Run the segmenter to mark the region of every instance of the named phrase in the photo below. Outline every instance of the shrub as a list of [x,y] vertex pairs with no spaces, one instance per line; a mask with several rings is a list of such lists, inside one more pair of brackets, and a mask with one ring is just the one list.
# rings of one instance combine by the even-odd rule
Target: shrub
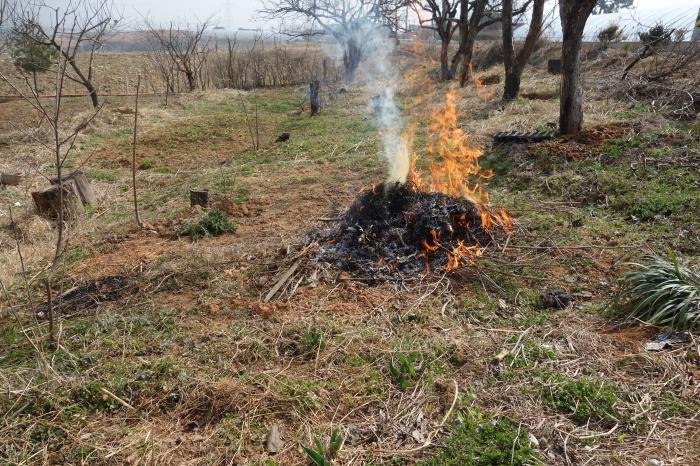
[[421,466],[458,466],[515,465],[538,464],[538,454],[530,445],[527,429],[519,428],[506,419],[498,419],[484,416],[477,410],[473,410],[461,418],[461,422],[455,427],[441,449],[430,458],[417,464]]
[[228,216],[222,210],[214,208],[201,218],[197,223],[187,224],[178,230],[177,236],[190,236],[194,241],[203,237],[216,236],[226,233],[231,233],[235,232],[235,227]]
[[639,38],[643,45],[652,49],[661,48],[669,44],[674,31],[672,28],[668,28],[661,23],[658,23],[647,31],[639,33]]
[[608,306],[616,314],[632,321],[641,321],[656,325],[678,329],[697,327],[700,322],[700,271],[682,266],[672,253],[668,258],[651,256],[642,264],[633,264],[638,269],[624,274],[619,281],[619,291]]
[[616,23],[612,22],[597,32],[597,36],[598,40],[602,43],[603,48],[607,48],[609,44],[618,42],[624,38],[623,32],[621,27]]
[[156,165],[154,161],[149,159],[146,159],[141,162],[139,166],[139,169],[143,170],[147,170],[155,168]]

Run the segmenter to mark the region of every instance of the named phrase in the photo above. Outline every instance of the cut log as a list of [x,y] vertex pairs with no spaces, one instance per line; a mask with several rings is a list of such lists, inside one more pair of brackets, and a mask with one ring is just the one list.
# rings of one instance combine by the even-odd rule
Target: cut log
[[195,190],[191,190],[190,195],[191,207],[198,205],[204,208],[209,208],[210,206],[209,192],[208,189],[199,189]]
[[1,173],[0,176],[0,185],[16,186],[19,185],[23,178],[23,176],[19,174],[15,174]]
[[[55,184],[48,187],[40,191],[36,191],[31,193],[38,212],[40,214],[49,218],[58,218],[60,210],[60,200],[61,198],[59,185]],[[73,180],[63,181],[63,219],[74,219],[84,212],[83,203],[82,203],[77,189]]]
[[[85,204],[96,205],[97,201],[91,186],[88,181],[86,175],[81,171],[76,171],[74,172],[62,177],[64,185],[68,181],[73,181],[78,194],[82,203]],[[53,185],[58,185],[58,178],[54,176],[50,181]]]

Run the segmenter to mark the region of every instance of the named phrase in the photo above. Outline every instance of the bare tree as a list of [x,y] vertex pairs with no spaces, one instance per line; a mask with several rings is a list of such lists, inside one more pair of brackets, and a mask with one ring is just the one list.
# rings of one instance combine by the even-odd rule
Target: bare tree
[[[65,77],[85,87],[95,108],[99,106],[98,93],[94,83],[94,60],[96,52],[102,47],[107,36],[117,28],[120,17],[115,11],[110,0],[69,0],[64,7],[53,7],[43,2],[18,5],[14,20],[15,33],[23,35],[41,45],[53,47],[67,65]],[[79,63],[77,57],[79,53],[87,55],[87,63]]]
[[291,20],[293,27],[285,33],[295,36],[306,36],[324,34],[331,35],[342,49],[346,83],[351,83],[367,48],[367,43],[378,25],[386,24],[387,18],[394,16],[394,12],[404,4],[404,0],[268,0],[263,2],[261,13],[270,19]]
[[7,0],[0,0],[0,27],[4,25],[5,20],[6,20],[9,9],[9,1]]
[[[441,80],[451,80],[457,76],[457,69],[461,63],[460,81],[462,86],[469,80],[472,68],[471,64],[474,46],[479,32],[485,28],[499,22],[502,14],[500,0],[413,0],[411,6],[418,16],[420,27],[435,31],[441,41],[440,54],[440,74]],[[449,56],[450,46],[458,31],[459,39],[458,49],[452,57]],[[525,11],[532,0],[527,0],[523,5],[512,11],[512,15],[519,16]],[[424,13],[428,13],[429,17],[424,18]]]
[[[65,233],[65,221],[69,213],[66,208],[65,196],[73,193],[64,183],[63,169],[68,158],[73,151],[79,134],[90,125],[101,109],[100,105],[88,116],[75,126],[67,126],[64,122],[63,107],[62,103],[65,83],[70,75],[69,71],[71,55],[63,52],[63,47],[56,56],[56,61],[52,67],[55,71],[55,93],[52,105],[47,105],[26,77],[24,84],[17,83],[0,71],[0,81],[4,82],[14,91],[17,96],[30,105],[39,117],[40,123],[48,125],[50,134],[48,141],[37,139],[37,142],[51,154],[55,171],[58,192],[56,245],[52,261],[48,269],[45,282],[51,331],[50,336],[53,341],[53,309],[51,285],[57,267],[65,249],[66,242]],[[56,36],[67,37],[70,42],[70,31],[74,31],[73,26],[64,22],[55,31]]]
[[5,40],[5,38],[3,35],[3,26],[7,19],[9,15],[9,0],[0,0],[0,52],[2,52]]
[[166,28],[156,27],[146,20],[146,28],[149,35],[159,50],[165,55],[176,70],[185,75],[189,91],[195,91],[210,52],[209,39],[205,34],[210,25],[208,20],[191,28],[189,24],[177,25],[172,22]]
[[472,67],[472,58],[474,47],[478,33],[484,28],[496,22],[496,21],[489,12],[486,21],[487,7],[492,4],[487,0],[478,0],[474,1],[466,0],[462,0],[459,23],[459,45],[458,50],[453,58],[451,71],[454,76],[460,61],[462,65],[460,76],[460,83],[462,87],[470,78]]
[[[428,29],[434,31],[440,39],[440,78],[442,81],[453,79],[454,75],[449,65],[449,48],[455,33],[458,30],[459,24],[456,18],[459,10],[460,0],[426,0],[417,2],[413,4],[414,8],[419,19],[419,23],[422,28]],[[419,9],[431,16],[424,19],[419,10]]]
[[513,100],[517,98],[519,93],[522,74],[526,64],[535,48],[536,44],[539,39],[542,30],[544,15],[544,8],[545,0],[534,0],[533,5],[533,9],[528,33],[522,46],[516,55],[513,40],[513,0],[503,0],[502,23],[502,30],[505,77],[503,100]]

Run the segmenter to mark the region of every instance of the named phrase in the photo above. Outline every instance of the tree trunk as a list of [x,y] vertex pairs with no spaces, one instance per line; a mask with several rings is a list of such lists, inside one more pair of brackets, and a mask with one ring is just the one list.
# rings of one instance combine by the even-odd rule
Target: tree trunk
[[[40,191],[36,191],[31,193],[37,209],[40,214],[50,218],[61,218],[61,211],[64,219],[72,218],[76,218],[84,211],[83,206],[74,181],[63,179],[63,193],[58,184],[52,185]],[[61,199],[63,203],[63,209],[61,210]]]
[[99,103],[97,91],[94,87],[90,82],[89,82],[84,83],[84,84],[89,93],[93,107],[93,108],[97,108],[99,105]]
[[317,80],[315,80],[310,83],[310,98],[311,116],[314,116],[318,114],[320,106],[319,99],[320,82]]
[[196,88],[196,82],[195,77],[193,71],[189,70],[188,69],[185,73],[188,85],[189,91],[194,91]]
[[509,101],[517,99],[519,93],[521,81],[521,73],[513,72],[507,72],[505,75],[505,79],[503,99],[505,101]]
[[441,47],[440,56],[440,79],[443,81],[451,80],[453,76],[451,73],[449,62],[449,40],[443,40]]
[[563,37],[561,66],[562,70],[560,100],[560,117],[559,121],[561,134],[575,134],[581,131],[583,122],[582,97],[582,91],[580,83],[580,57],[582,36],[585,24],[597,0],[560,0],[559,6]]
[[521,50],[516,56],[513,40],[513,24],[512,20],[513,12],[513,0],[503,0],[502,5],[503,10],[502,15],[502,30],[505,76],[503,100],[507,101],[517,99],[519,93],[522,74],[527,63],[531,55],[535,48],[541,32],[543,22],[544,10],[544,0],[534,0],[533,9],[529,30]]
[[[91,186],[85,175],[82,171],[76,171],[66,176],[62,176],[63,182],[65,184],[69,181],[75,182],[74,183],[76,190],[83,204],[87,204],[96,205],[97,201]],[[50,180],[51,184],[55,185],[59,184],[58,178],[55,177]]]
[[354,79],[355,73],[360,63],[362,56],[362,48],[356,43],[354,39],[350,39],[346,44],[343,59],[345,74],[345,83],[349,85]]
[[472,69],[471,63],[473,54],[473,50],[487,4],[489,0],[479,0],[475,2],[470,18],[468,14],[470,10],[470,0],[461,0],[461,8],[459,24],[459,28],[460,40],[458,52],[453,59],[452,66],[452,75],[456,77],[457,69],[461,61],[460,86],[463,87],[470,78]]
[[472,49],[465,53],[462,63],[460,77],[460,87],[464,87],[471,78],[473,69],[472,63],[473,45],[472,43]]

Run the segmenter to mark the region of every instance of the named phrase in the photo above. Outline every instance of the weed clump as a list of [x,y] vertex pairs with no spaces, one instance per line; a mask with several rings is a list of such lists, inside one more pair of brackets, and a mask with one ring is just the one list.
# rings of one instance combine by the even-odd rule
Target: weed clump
[[527,429],[519,428],[507,419],[498,419],[482,415],[478,410],[474,410],[461,417],[459,424],[453,428],[443,447],[430,458],[417,464],[421,466],[455,466],[470,465],[474,466],[499,465],[521,465],[537,463],[539,458],[539,453],[530,446]]
[[188,236],[193,240],[200,239],[206,237],[218,236],[225,233],[234,233],[236,230],[235,226],[227,215],[220,209],[214,208],[202,217],[198,222],[187,224],[180,228],[177,232],[177,237]]
[[542,400],[557,412],[569,415],[575,423],[583,425],[589,422],[599,423],[605,427],[611,427],[620,421],[622,416],[617,407],[621,401],[620,396],[615,386],[609,383],[585,378],[574,379],[558,374],[551,374],[542,390]]

